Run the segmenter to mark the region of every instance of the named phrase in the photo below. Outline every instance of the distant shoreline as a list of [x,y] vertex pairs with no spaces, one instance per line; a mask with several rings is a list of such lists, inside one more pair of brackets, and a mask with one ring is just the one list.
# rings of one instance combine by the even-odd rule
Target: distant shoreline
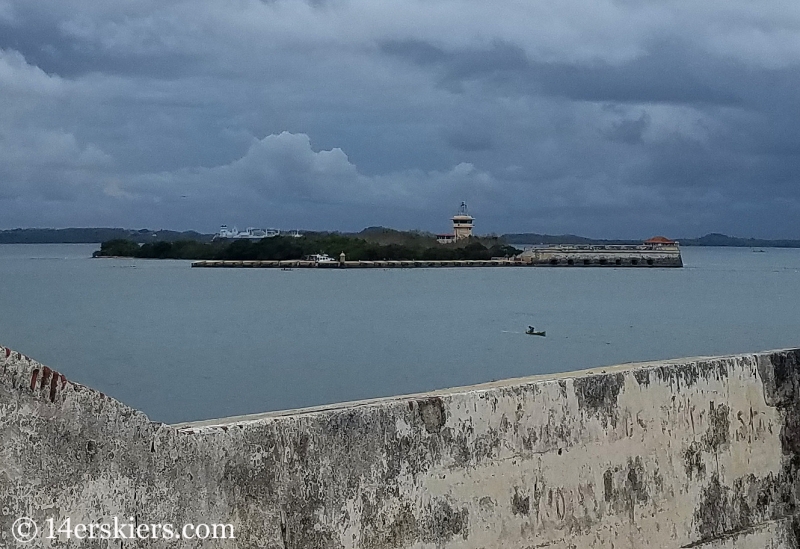
[[[788,239],[761,239],[736,237],[715,233],[711,233],[698,238],[676,238],[681,246],[688,247],[694,246],[705,247],[773,248],[800,248],[800,240]],[[640,244],[642,240],[628,240],[594,239],[572,235],[546,235],[527,233],[505,234],[501,238],[510,245],[559,244],[615,245],[625,245]]]
[[[68,228],[66,229],[22,229],[0,230],[0,244],[96,244],[116,239],[123,239],[141,243],[163,241],[172,242],[182,240],[190,240],[209,243],[215,235],[193,231],[173,231],[163,230],[155,231],[144,229],[137,230],[118,228]],[[677,238],[682,246],[759,248],[800,248],[800,239],[763,239],[734,237],[717,233],[712,233],[696,238]],[[639,244],[645,239],[596,239],[574,235],[552,235],[533,233],[512,233],[498,236],[501,240],[511,245],[520,244],[585,244],[590,245]],[[345,236],[363,235],[366,231],[359,233],[339,233]]]

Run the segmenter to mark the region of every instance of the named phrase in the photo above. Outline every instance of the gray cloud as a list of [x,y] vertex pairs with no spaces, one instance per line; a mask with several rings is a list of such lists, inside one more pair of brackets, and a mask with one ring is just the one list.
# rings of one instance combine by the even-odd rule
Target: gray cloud
[[691,5],[673,0],[536,3],[399,0],[244,1],[233,4],[209,0],[95,2],[67,0],[46,6],[21,0],[0,0],[0,203],[4,226],[124,225],[211,230],[221,223],[352,230],[376,224],[441,231],[457,203],[467,200],[482,232],[530,231],[630,237],[664,233],[680,236],[719,231],[742,235],[800,237],[797,175],[800,153],[796,91],[800,85],[800,14],[789,0],[768,1],[756,7],[744,0],[715,0]]
[[650,123],[650,118],[645,111],[637,119],[624,119],[614,123],[612,128],[605,133],[609,139],[618,141],[628,144],[638,144],[643,142],[643,135]]
[[450,131],[446,136],[446,140],[448,144],[459,151],[469,153],[471,152],[484,151],[492,149],[492,141],[490,136],[486,135],[476,128],[472,129],[465,129]]

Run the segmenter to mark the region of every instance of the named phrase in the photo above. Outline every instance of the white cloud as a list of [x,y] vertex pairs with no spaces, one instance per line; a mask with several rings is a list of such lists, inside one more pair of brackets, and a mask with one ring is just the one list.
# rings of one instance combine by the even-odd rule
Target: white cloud
[[4,95],[7,101],[10,94],[24,96],[29,94],[40,95],[53,95],[63,92],[64,86],[62,79],[56,76],[50,76],[39,68],[28,63],[20,52],[9,49],[0,49],[0,94]]
[[409,170],[372,176],[362,174],[341,149],[314,150],[308,135],[283,132],[253,142],[244,156],[228,164],[211,168],[191,169],[133,176],[126,181],[115,181],[106,194],[127,198],[136,196],[147,199],[159,196],[173,197],[199,193],[204,196],[245,195],[253,192],[271,201],[303,201],[313,203],[340,204],[385,207],[397,206],[424,209],[431,201],[448,200],[452,203],[456,196],[465,194],[474,195],[491,191],[497,183],[491,175],[467,163],[461,163],[446,171],[433,171]]

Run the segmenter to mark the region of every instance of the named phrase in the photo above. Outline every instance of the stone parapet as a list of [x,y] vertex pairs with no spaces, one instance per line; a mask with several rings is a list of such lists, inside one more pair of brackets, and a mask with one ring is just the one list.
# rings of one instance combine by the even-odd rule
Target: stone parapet
[[[800,350],[634,364],[552,376],[525,378],[422,394],[169,426],[149,421],[145,415],[13,351],[0,347],[0,547],[15,547],[10,528],[16,518],[94,523],[129,517],[137,523],[225,523],[233,525],[236,539],[126,541],[123,547],[328,548],[525,549],[534,548],[798,548],[797,496],[800,459]],[[120,540],[41,540],[19,547],[120,547]]]

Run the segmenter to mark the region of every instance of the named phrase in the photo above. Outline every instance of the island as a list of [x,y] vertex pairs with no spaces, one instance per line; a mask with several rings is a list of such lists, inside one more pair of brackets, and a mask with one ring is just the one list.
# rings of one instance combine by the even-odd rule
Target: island
[[254,240],[244,239],[219,239],[208,242],[195,240],[155,241],[142,244],[126,239],[113,239],[102,243],[100,249],[94,253],[94,257],[130,257],[135,258],[248,261],[265,260],[275,261],[300,260],[313,256],[325,255],[339,258],[343,252],[349,261],[391,261],[414,260],[434,261],[489,260],[493,258],[508,258],[518,255],[523,251],[506,244],[498,237],[470,237],[448,244],[440,244],[434,235],[415,231],[408,232],[379,228],[355,234],[327,233],[306,233],[302,235],[281,235]]

